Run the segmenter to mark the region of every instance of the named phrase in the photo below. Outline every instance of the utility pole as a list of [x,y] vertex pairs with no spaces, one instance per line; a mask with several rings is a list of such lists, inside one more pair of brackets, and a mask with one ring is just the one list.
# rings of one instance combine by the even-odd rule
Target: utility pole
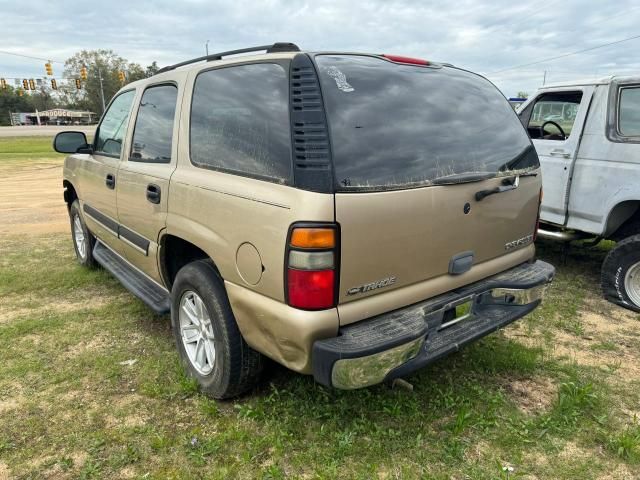
[[105,103],[103,85],[103,80],[102,78],[100,69],[98,67],[98,73],[100,85],[100,89],[102,105],[102,113],[104,113],[105,109]]
[[207,57],[209,55],[208,52],[208,44],[210,41],[211,40],[207,40],[205,44],[205,49]]
[[546,83],[546,80],[547,72],[545,69],[544,73],[543,82],[543,87]]

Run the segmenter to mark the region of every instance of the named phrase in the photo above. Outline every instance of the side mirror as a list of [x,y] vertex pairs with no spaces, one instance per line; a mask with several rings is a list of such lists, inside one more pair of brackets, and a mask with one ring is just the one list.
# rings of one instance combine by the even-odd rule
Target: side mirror
[[53,147],[56,152],[63,153],[92,153],[92,148],[87,142],[86,136],[83,132],[71,131],[57,133],[54,139]]

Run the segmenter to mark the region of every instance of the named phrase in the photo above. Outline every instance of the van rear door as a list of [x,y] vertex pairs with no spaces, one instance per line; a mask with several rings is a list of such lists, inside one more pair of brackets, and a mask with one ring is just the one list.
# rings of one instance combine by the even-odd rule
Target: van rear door
[[[341,229],[341,245],[339,311],[343,324],[402,306],[414,296],[392,292],[420,291],[424,298],[451,290],[523,262],[533,255],[532,246],[540,193],[539,163],[534,149],[524,129],[507,101],[492,84],[480,76],[452,67],[399,64],[376,56],[340,55],[317,55],[316,59],[330,131],[336,184],[336,219]],[[384,302],[372,301],[375,297],[384,296]]]

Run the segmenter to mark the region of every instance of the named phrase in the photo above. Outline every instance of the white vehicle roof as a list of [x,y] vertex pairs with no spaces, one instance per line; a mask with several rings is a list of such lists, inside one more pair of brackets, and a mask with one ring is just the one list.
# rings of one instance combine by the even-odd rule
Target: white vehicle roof
[[581,79],[544,85],[545,86],[539,88],[539,90],[544,90],[562,87],[580,86],[589,85],[602,85],[609,84],[613,81],[640,81],[640,76],[636,75],[627,76],[615,75],[610,75],[608,76],[599,78]]

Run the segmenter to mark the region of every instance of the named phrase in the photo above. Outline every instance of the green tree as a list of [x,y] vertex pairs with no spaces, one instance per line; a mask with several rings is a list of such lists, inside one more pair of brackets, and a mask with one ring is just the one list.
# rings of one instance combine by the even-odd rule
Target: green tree
[[524,98],[524,99],[528,98],[529,95],[528,92],[520,91],[517,93],[517,97],[520,98]]
[[146,76],[149,77],[153,76],[154,75],[158,72],[159,68],[156,61],[153,61],[152,64],[146,67]]
[[145,69],[137,63],[129,62],[111,50],[84,50],[75,54],[65,62],[65,76],[72,81],[76,78],[80,78],[81,67],[85,66],[87,70],[87,80],[82,82],[83,89],[69,92],[68,103],[76,107],[92,111],[100,115],[103,113],[101,88],[104,95],[104,104],[107,105],[112,97],[122,86],[118,76],[119,71],[125,72],[126,76],[125,84],[134,81],[147,77],[149,70],[155,63]]
[[6,89],[0,89],[0,125],[10,125],[10,112],[29,112],[33,111],[30,101],[29,95],[19,96],[18,94],[18,90],[8,85]]

